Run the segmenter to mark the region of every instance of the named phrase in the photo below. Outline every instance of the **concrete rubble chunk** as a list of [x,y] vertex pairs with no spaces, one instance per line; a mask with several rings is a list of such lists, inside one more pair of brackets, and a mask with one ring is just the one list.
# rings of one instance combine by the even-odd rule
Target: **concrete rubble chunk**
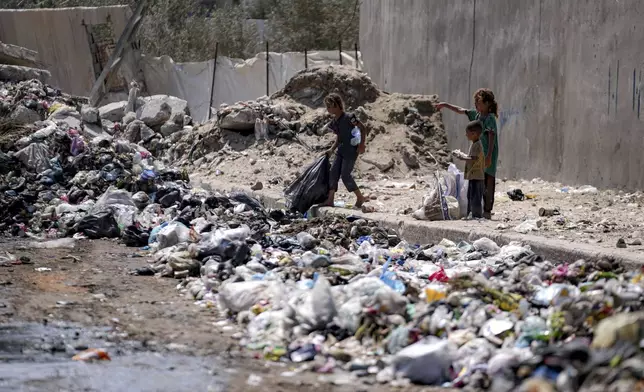
[[0,64],[20,66],[37,68],[43,65],[37,60],[38,52],[19,46],[0,42]]
[[145,99],[145,104],[137,110],[137,118],[152,128],[161,126],[172,117],[174,113],[189,114],[187,101],[175,97],[164,95],[155,95]]
[[99,108],[99,114],[101,119],[105,119],[114,122],[121,122],[125,114],[125,108],[128,102],[124,101],[120,101],[105,105]]
[[402,158],[404,163],[411,169],[416,169],[420,168],[420,163],[419,165],[418,157],[409,150],[405,148],[402,152]]
[[134,120],[127,126],[124,133],[124,137],[130,142],[137,143],[142,140],[146,141],[154,135],[154,131],[151,130],[143,121],[139,120]]
[[18,124],[24,125],[25,124],[29,124],[33,123],[42,119],[40,114],[34,110],[28,108],[21,105],[18,105],[14,111],[10,114],[10,120]]
[[68,128],[73,129],[81,130],[81,114],[73,108],[65,106],[58,109],[50,115],[48,119],[57,123],[61,125],[66,125]]
[[81,116],[82,120],[86,123],[94,124],[98,123],[99,117],[99,110],[96,108],[87,105],[83,105],[81,109]]
[[177,112],[172,114],[170,119],[160,127],[160,133],[165,137],[169,136],[183,129],[184,125],[184,113]]
[[237,110],[233,109],[230,113],[226,114],[220,121],[220,127],[224,129],[240,131],[254,130],[255,124],[258,115],[254,109],[246,107],[244,107]]
[[137,119],[136,117],[136,113],[134,112],[130,112],[126,113],[122,120],[123,125],[128,125],[132,122]]
[[6,81],[17,82],[34,79],[38,80],[44,83],[48,81],[51,76],[50,72],[46,70],[39,69],[12,65],[4,65],[0,64],[0,80]]

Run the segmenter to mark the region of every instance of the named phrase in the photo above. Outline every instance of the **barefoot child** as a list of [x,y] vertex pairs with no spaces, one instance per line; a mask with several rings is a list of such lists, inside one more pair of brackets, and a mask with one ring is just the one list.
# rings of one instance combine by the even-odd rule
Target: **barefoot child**
[[442,102],[437,105],[437,109],[447,108],[457,113],[467,115],[470,121],[477,120],[481,122],[483,129],[483,133],[480,140],[484,151],[485,159],[485,175],[484,212],[483,216],[487,219],[491,219],[491,215],[494,203],[495,181],[499,147],[497,130],[498,106],[492,91],[488,89],[478,89],[474,95],[475,109],[465,109],[448,103]]
[[471,142],[468,155],[458,151],[454,154],[456,158],[466,161],[464,175],[465,179],[468,180],[468,187],[467,198],[468,202],[467,211],[467,215],[472,214],[472,218],[479,219],[483,217],[483,210],[482,205],[485,188],[484,179],[485,179],[484,168],[484,163],[485,159],[482,145],[480,138],[482,131],[482,124],[478,121],[471,121],[466,128],[466,136]]
[[[341,179],[348,191],[355,193],[357,198],[355,207],[360,208],[365,201],[365,199],[352,176],[352,172],[359,154],[365,152],[366,135],[366,127],[357,119],[355,115],[344,112],[344,103],[342,99],[338,94],[332,93],[324,99],[325,104],[328,111],[334,118],[329,126],[333,131],[337,137],[333,145],[326,153],[330,155],[336,152],[336,156],[331,168],[330,177],[330,188],[327,201],[323,204],[329,206],[334,206],[334,196],[338,188],[339,180]],[[352,142],[353,136],[352,131],[356,126],[360,131],[360,140]]]

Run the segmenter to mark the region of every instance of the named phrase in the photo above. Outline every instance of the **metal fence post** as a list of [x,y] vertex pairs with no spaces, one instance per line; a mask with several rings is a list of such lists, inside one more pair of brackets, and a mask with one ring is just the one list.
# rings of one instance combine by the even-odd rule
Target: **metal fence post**
[[359,59],[358,48],[358,43],[356,43],[354,44],[355,54],[356,68],[359,69],[360,67]]
[[343,42],[339,41],[339,59],[340,65],[343,65],[342,52],[342,43]]
[[217,66],[218,50],[218,42],[216,42],[215,49],[215,55],[213,67],[213,71],[212,78],[210,94],[210,99],[208,111],[208,119],[210,119],[212,115],[212,107],[214,94],[215,80],[216,70]]
[[270,70],[269,59],[269,43],[270,42],[266,41],[266,95],[268,96],[270,95],[269,84],[269,74]]
[[308,55],[306,47],[304,50],[305,69],[308,69]]

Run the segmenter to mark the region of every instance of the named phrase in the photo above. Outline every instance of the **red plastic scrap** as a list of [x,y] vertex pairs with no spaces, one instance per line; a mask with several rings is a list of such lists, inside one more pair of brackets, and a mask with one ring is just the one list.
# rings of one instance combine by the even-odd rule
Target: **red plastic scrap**
[[449,279],[443,267],[441,267],[439,271],[437,271],[429,276],[428,279],[429,280],[433,282],[442,282],[444,283],[449,281]]

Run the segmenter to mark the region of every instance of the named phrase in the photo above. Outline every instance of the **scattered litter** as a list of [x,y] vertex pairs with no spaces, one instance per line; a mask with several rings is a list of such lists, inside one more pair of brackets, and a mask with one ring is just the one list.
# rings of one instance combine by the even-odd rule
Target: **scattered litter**
[[99,348],[90,348],[79,353],[73,356],[71,360],[82,361],[108,360],[112,360],[111,359],[108,353],[105,349]]

